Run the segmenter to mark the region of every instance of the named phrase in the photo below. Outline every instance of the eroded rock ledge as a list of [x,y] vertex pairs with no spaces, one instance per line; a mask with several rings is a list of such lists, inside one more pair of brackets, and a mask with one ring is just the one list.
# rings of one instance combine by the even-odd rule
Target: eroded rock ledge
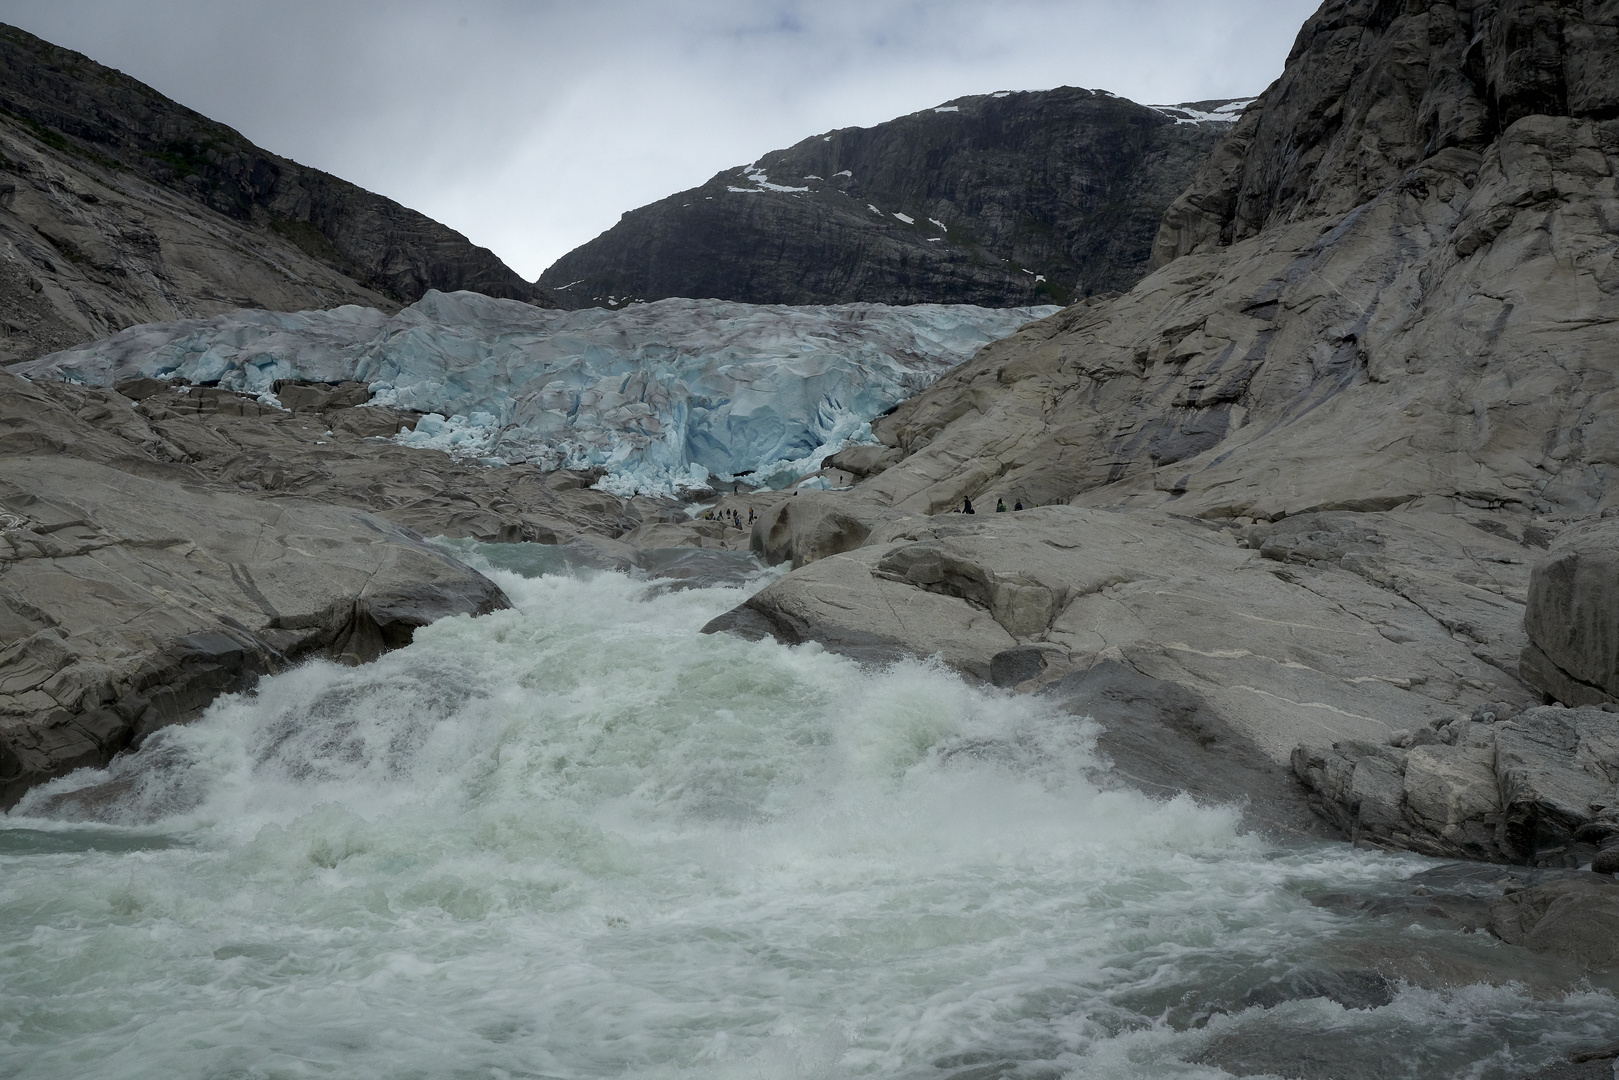
[[1500,700],[1518,711],[1540,700],[1517,676],[1524,594],[1539,535],[1504,517],[1409,509],[1389,513],[1306,515],[1270,526],[1224,526],[1157,511],[1048,507],[1017,513],[884,518],[855,496],[802,495],[771,509],[754,530],[755,551],[802,567],[705,628],[822,645],[866,660],[933,655],[970,676],[1026,692],[1054,692],[1108,725],[1101,748],[1142,785],[1223,800],[1246,800],[1259,817],[1285,819],[1299,832],[1314,828],[1300,787],[1286,775],[1295,746],[1346,741],[1384,744],[1399,730],[1434,730]]
[[[260,676],[317,655],[356,664],[409,641],[415,629],[446,615],[483,613],[508,605],[499,587],[409,531],[366,511],[296,499],[263,499],[209,480],[165,434],[136,413],[130,400],[106,393],[37,386],[0,374],[0,808],[9,807],[35,784],[82,766],[99,765],[168,724],[192,719],[218,694],[249,689]],[[195,421],[166,430],[181,437],[203,438],[208,429]]]

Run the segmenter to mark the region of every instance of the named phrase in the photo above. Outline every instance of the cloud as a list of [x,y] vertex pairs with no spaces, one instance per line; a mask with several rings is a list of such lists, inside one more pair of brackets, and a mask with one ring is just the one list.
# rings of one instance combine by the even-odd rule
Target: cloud
[[408,0],[280,0],[274,3],[221,0],[0,0],[0,18],[120,69],[275,151],[392,197],[464,232],[532,279],[555,258],[613,225],[621,212],[701,182],[719,171],[833,127],[872,124],[964,94],[1068,85],[1104,88],[1142,102],[1165,103],[1256,93],[1280,74],[1288,49],[1316,0],[935,0],[722,0],[577,2],[501,0],[447,4]]

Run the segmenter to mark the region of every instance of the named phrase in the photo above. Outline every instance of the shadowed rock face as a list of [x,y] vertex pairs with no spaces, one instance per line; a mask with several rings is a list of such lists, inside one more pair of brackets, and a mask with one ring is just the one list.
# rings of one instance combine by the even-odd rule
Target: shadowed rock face
[[356,303],[388,309],[419,298],[429,289],[465,289],[553,306],[496,257],[443,225],[379,195],[262,150],[231,129],[179,105],[133,79],[12,27],[0,25],[0,252],[0,360],[11,362],[108,334],[133,324],[249,307],[296,310]]
[[931,302],[1008,306],[1050,303],[1129,287],[1145,273],[1160,216],[1231,126],[1238,110],[1222,113],[1224,120],[1193,120],[1229,102],[1203,102],[1188,110],[1155,110],[1096,90],[1064,89],[969,97],[869,128],[841,129],[768,154],[752,165],[720,173],[706,184],[628,213],[615,228],[565,256],[539,279],[567,304],[619,298],[709,297],[758,303]]

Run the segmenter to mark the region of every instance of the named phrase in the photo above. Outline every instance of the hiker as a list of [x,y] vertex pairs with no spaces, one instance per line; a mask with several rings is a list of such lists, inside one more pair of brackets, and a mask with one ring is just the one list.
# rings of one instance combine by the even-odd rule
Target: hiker
[[996,507],[996,513],[1002,513],[1007,512],[1007,508],[1003,498],[998,497]]
[[964,505],[961,511],[962,514],[973,515],[976,513],[969,496],[964,499]]
[[1014,506],[1014,512],[1018,511],[1022,511],[1024,508],[1020,498],[1016,502]]

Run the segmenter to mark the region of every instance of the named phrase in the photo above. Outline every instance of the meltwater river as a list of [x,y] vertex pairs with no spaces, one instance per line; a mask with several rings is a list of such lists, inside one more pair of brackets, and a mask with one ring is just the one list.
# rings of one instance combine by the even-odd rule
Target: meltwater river
[[[1550,992],[1523,985],[1398,986],[1391,1002],[1367,1008],[1263,994],[1298,974],[1500,949],[1488,938],[1351,916],[1309,902],[1321,892],[1391,890],[1429,864],[1323,844],[1285,847],[1242,833],[1237,812],[1113,790],[1091,744],[1095,729],[1035,700],[981,690],[923,662],[875,672],[818,649],[700,635],[697,628],[747,595],[741,587],[683,590],[607,573],[541,575],[539,555],[486,549],[499,580],[517,609],[428,627],[411,646],[358,670],[317,663],[264,681],[256,694],[220,700],[199,723],[167,731],[106,774],[82,773],[34,794],[0,824],[0,1078],[777,1078],[1216,1077],[1226,1073],[1197,1059],[1232,1041],[1311,1046],[1314,1057],[1386,1077],[1514,1078],[1619,1029],[1619,1009],[1609,991]],[[117,800],[97,824],[64,820],[62,790],[113,781]]]

